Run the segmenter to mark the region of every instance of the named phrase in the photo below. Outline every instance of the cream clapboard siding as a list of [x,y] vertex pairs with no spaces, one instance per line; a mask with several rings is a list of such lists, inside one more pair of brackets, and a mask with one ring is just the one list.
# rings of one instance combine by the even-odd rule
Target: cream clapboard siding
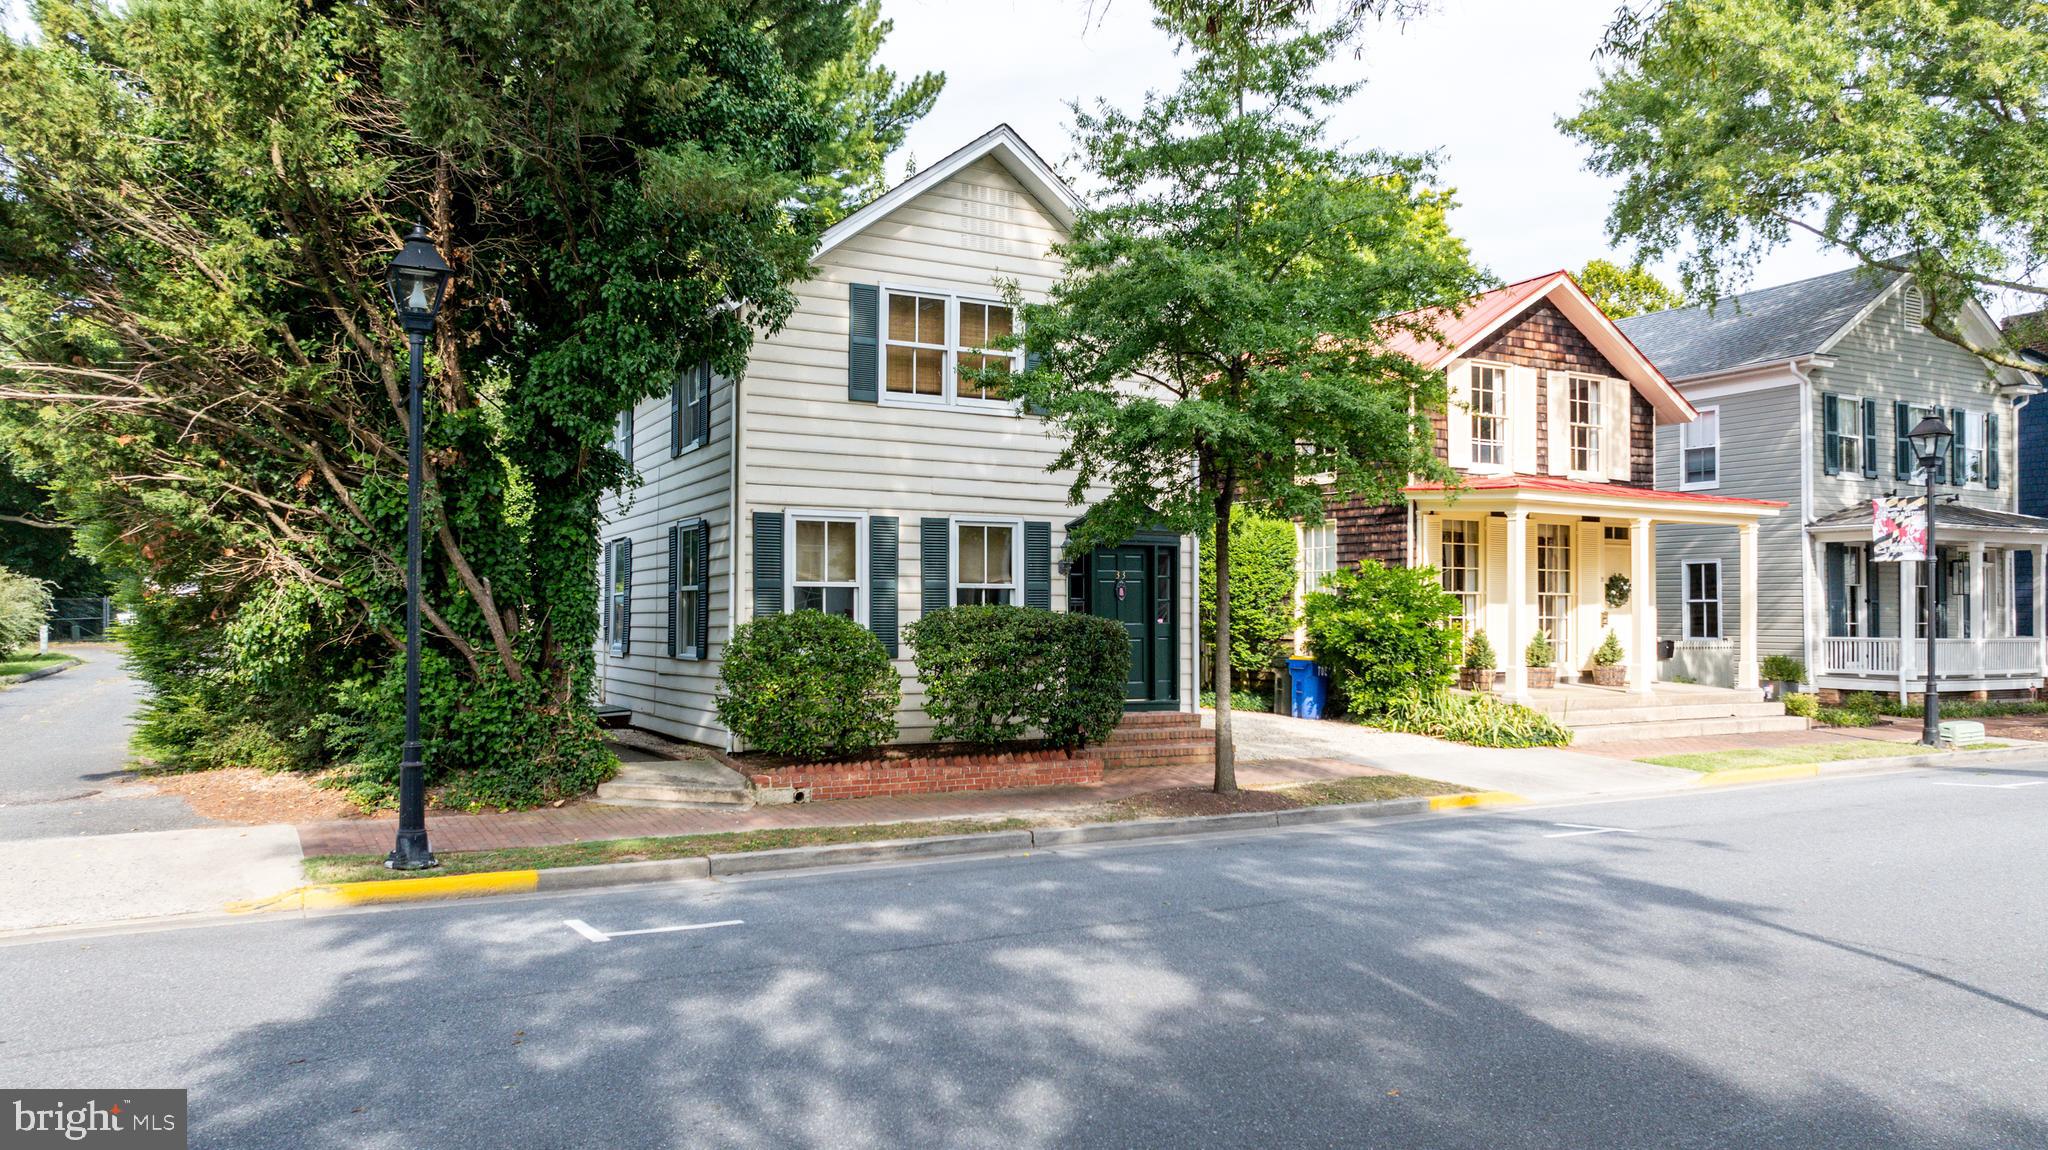
[[[712,713],[719,657],[729,630],[732,577],[730,516],[733,386],[724,378],[713,378],[709,441],[671,459],[670,397],[642,401],[635,408],[634,454],[641,481],[621,494],[608,494],[600,503],[599,586],[603,588],[604,543],[628,536],[633,540],[631,651],[625,656],[610,655],[600,624],[596,665],[603,701],[632,709],[634,723],[674,737],[703,742],[723,742],[724,733]],[[709,657],[702,660],[670,657],[667,653],[668,528],[677,521],[701,518],[709,524]],[[601,612],[609,602],[600,594]]]
[[[1719,486],[1709,494],[1780,501],[1787,505],[1779,515],[1760,519],[1758,543],[1758,654],[1782,653],[1804,658],[1801,492],[1800,386],[1789,376],[1782,385],[1730,395],[1692,399],[1696,406],[1720,409]],[[1711,685],[1732,686],[1741,597],[1749,592],[1739,579],[1739,541],[1735,528],[1663,523],[1656,528],[1658,636],[1677,640],[1677,657],[1660,666],[1660,676],[1685,675]],[[1684,640],[1683,563],[1719,559],[1722,573],[1722,641]],[[1657,428],[1655,486],[1666,491],[1680,489],[1679,425]]]
[[[1070,477],[1047,472],[1059,448],[1041,421],[1013,409],[913,407],[848,401],[849,284],[862,283],[999,300],[998,279],[1014,279],[1028,296],[1041,297],[1060,272],[1049,250],[1062,234],[1057,224],[996,161],[984,157],[819,258],[814,278],[797,286],[799,305],[782,332],[757,342],[742,390],[744,524],[758,511],[814,510],[889,515],[899,518],[899,619],[905,629],[921,615],[920,521],[927,516],[1009,518],[1050,521],[1055,561],[1064,542],[1064,524],[1082,511],[1067,500]],[[1194,559],[1184,541],[1181,561],[1179,691],[1182,707],[1192,705]],[[904,679],[900,738],[912,742],[929,734],[907,641],[897,662]],[[742,530],[737,565],[741,621],[750,616],[753,592],[751,530]],[[1054,570],[1052,596],[1055,609],[1066,609],[1066,581]]]

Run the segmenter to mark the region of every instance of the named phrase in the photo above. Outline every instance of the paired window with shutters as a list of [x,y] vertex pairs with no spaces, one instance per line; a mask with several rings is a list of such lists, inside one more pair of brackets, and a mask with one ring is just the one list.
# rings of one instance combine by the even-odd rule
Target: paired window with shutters
[[1014,335],[1016,324],[1013,308],[1001,301],[962,296],[941,290],[849,284],[849,336],[848,391],[852,401],[933,406],[983,406],[1009,410],[1013,407],[1002,395],[1004,377],[1023,366],[1021,352],[998,346]]
[[605,552],[605,638],[609,652],[615,655],[630,655],[632,560],[632,539],[622,537],[607,544]]
[[681,373],[672,386],[670,401],[670,428],[671,458],[677,457],[709,442],[711,425],[711,400],[714,378],[709,362],[701,362]]
[[2001,421],[1997,411],[1970,411],[1962,408],[1918,407],[1903,401],[1893,401],[1893,416],[1895,443],[1894,478],[1915,483],[1925,482],[1916,453],[1908,437],[1911,430],[1920,420],[1931,415],[1941,417],[1953,434],[1948,455],[1937,462],[1935,482],[1954,486],[1977,485],[1996,490],[2001,484],[2000,433]]
[[898,521],[895,517],[831,511],[762,511],[753,514],[754,616],[762,617],[800,610],[818,610],[848,618],[869,627],[893,658],[898,652]]
[[1017,603],[1042,610],[1051,608],[1051,539],[1049,522],[1001,519],[925,517],[919,525],[920,603],[925,614],[951,606],[996,603]]
[[669,586],[667,613],[668,654],[672,657],[701,660],[707,657],[709,645],[709,526],[703,519],[691,519],[672,525],[668,533]]

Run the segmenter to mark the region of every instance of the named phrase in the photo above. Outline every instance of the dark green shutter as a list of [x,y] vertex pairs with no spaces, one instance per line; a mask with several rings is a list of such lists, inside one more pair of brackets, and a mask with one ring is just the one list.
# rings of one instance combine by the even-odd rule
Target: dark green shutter
[[781,512],[757,511],[753,514],[753,538],[754,616],[761,617],[782,614],[784,605],[783,571],[784,567],[784,516]]
[[678,637],[677,600],[679,591],[680,525],[672,525],[668,530],[668,586],[666,612],[666,629],[667,655],[672,658],[678,656]]
[[632,541],[629,537],[619,541],[619,556],[621,591],[624,604],[621,621],[622,633],[618,638],[619,653],[623,655],[630,654],[631,637],[632,589]]
[[1862,473],[1866,478],[1876,478],[1879,474],[1879,466],[1876,451],[1877,444],[1878,408],[1877,401],[1866,398],[1861,401],[1862,433],[1863,442],[1862,449],[1863,460]]
[[1051,605],[1051,578],[1050,523],[1043,521],[1030,521],[1023,525],[1024,567],[1024,605],[1030,608],[1050,610]]
[[1949,638],[1945,631],[1946,623],[1940,608],[1948,600],[1948,566],[1945,560],[1946,548],[1936,547],[1935,577],[1929,615],[1937,638]]
[[683,409],[688,399],[686,382],[689,377],[687,371],[678,374],[671,387],[669,420],[670,446],[671,458],[679,457],[685,445],[682,438],[683,430]]
[[[1028,374],[1039,369],[1042,362],[1042,356],[1035,352],[1027,351],[1024,357],[1023,371]],[[1025,404],[1026,410],[1029,414],[1042,416],[1048,411],[1044,406],[1035,402]]]
[[697,659],[702,660],[708,658],[708,651],[710,598],[709,543],[710,528],[707,522],[699,520],[696,529],[696,563],[698,586],[696,617],[692,622],[695,634],[694,647]]
[[950,524],[947,518],[926,517],[920,521],[920,554],[921,612],[927,615],[950,606],[950,573],[949,560]]
[[1846,598],[1846,564],[1848,560],[1848,549],[1845,544],[1831,542],[1824,545],[1824,566],[1826,590],[1827,635],[1837,637],[1847,635],[1848,605]]
[[608,650],[614,639],[614,629],[612,603],[612,584],[614,557],[616,548],[616,541],[607,541],[603,548],[602,570],[600,577],[600,601],[602,616],[602,636]]
[[851,401],[873,403],[878,402],[878,386],[879,290],[875,284],[850,284],[849,288],[850,330],[848,370],[848,397]]
[[1910,481],[1914,479],[1918,470],[1917,457],[1908,436],[1913,425],[1912,408],[1905,401],[1894,401],[1895,445],[1895,477],[1901,480]]
[[869,626],[892,659],[899,654],[899,520],[893,516],[870,516],[869,521]]
[[1969,478],[1965,465],[1964,410],[1952,407],[1949,411],[1949,425],[1953,434],[1950,449],[1950,458],[1948,482],[1953,485],[1961,486],[1967,483]]
[[1823,451],[1824,473],[1828,475],[1838,474],[1840,470],[1840,447],[1838,437],[1840,432],[1838,407],[1835,396],[1829,393],[1822,393],[1821,398],[1823,409]]
[[1986,435],[1986,483],[1989,488],[1997,489],[1999,485],[2000,473],[1999,465],[2000,461],[1999,419],[1996,412],[1988,412],[1985,417]]
[[1880,589],[1877,580],[1878,567],[1868,560],[1869,545],[1859,547],[1863,561],[1863,583],[1866,601],[1864,635],[1873,638],[1882,636],[1881,624],[1882,620]]

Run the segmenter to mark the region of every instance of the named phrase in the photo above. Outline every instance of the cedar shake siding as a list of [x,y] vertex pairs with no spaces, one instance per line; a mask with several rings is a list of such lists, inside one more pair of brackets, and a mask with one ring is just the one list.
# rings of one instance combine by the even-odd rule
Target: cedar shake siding
[[1364,559],[1375,559],[1388,566],[1407,566],[1408,517],[1406,504],[1372,504],[1359,500],[1328,503],[1327,512],[1336,529],[1336,562],[1341,567],[1352,567]]

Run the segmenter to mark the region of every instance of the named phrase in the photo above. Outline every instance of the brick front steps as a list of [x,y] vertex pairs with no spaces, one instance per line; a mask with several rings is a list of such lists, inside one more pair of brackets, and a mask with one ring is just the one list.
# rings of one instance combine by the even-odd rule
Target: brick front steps
[[1215,739],[1213,730],[1204,728],[1201,714],[1189,712],[1134,712],[1127,715],[1105,743],[1088,750],[1107,769],[1131,767],[1193,766],[1213,763]]

